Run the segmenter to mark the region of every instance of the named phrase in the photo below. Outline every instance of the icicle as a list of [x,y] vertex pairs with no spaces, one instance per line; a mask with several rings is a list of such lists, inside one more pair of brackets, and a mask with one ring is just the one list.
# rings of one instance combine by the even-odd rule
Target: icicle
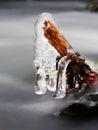
[[[56,59],[57,55],[59,55],[57,51],[49,44],[47,39],[45,38],[43,29],[44,25],[44,21],[48,19],[48,20],[53,21],[51,22],[55,24],[55,21],[53,17],[50,13],[42,13],[38,18],[35,24],[35,36],[36,34],[34,44],[35,44],[34,47],[34,63],[36,70],[36,76],[35,89],[35,93],[38,94],[44,94],[47,90],[47,89],[51,91],[55,91],[56,87],[56,78],[57,73],[55,65],[56,65]],[[38,76],[40,75],[40,80]]]

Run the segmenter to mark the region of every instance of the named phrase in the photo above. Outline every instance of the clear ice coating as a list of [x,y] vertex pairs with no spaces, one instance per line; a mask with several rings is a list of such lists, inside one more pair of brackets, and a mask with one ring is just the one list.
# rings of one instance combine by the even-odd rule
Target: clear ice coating
[[[35,24],[35,34],[36,38],[35,36],[34,47],[34,64],[36,71],[36,79],[34,89],[35,87],[35,93],[38,94],[42,94],[46,93],[47,90],[52,91],[56,91],[56,82],[57,78],[56,61],[56,57],[59,55],[57,51],[49,44],[47,39],[45,38],[43,29],[44,25],[44,21],[46,20],[50,20],[54,25],[56,25],[55,21],[53,17],[50,13],[42,13],[38,18]],[[59,97],[64,97],[65,92],[61,90],[64,88],[60,88],[56,96]]]

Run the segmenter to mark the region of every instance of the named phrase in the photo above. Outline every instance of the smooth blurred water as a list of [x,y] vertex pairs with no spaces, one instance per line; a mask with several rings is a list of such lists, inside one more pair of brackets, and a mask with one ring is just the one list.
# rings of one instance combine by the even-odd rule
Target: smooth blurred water
[[62,11],[58,11],[59,5],[55,9],[55,11],[50,8],[44,10],[42,6],[38,7],[36,3],[36,10],[30,7],[26,8],[4,8],[0,9],[0,129],[5,130],[32,130],[36,129],[37,130],[41,129],[54,130],[54,129],[59,130],[66,130],[64,129],[72,130],[97,130],[98,128],[97,117],[88,117],[90,118],[85,117],[82,119],[78,117],[78,119],[71,116],[66,115],[62,117],[63,116],[58,116],[58,112],[65,106],[68,104],[63,99],[57,100],[54,99],[51,92],[47,92],[45,95],[39,96],[34,94],[33,87],[33,83],[35,79],[35,72],[33,64],[33,49],[34,41],[33,43],[34,37],[34,23],[38,15],[43,11],[47,11],[52,12],[56,20],[59,25],[61,31],[74,48],[79,51],[83,55],[89,59],[96,64],[98,63],[98,40],[97,36],[98,32],[98,14],[96,13],[85,12],[77,11],[66,11],[65,7],[62,8]]

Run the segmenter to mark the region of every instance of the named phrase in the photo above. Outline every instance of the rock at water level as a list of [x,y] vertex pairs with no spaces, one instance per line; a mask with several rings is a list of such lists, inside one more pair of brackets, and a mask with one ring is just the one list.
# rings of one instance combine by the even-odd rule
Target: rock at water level
[[67,95],[66,100],[69,100],[69,102],[61,112],[61,115],[67,114],[76,115],[82,116],[87,115],[91,116],[96,115],[98,115],[98,87],[93,88],[93,85],[92,87],[86,88],[85,91],[79,92],[78,92],[75,90],[70,91]]

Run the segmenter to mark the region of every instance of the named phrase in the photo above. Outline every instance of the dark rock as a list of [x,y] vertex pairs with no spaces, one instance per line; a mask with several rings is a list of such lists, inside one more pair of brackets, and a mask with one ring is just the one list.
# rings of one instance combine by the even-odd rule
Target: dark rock
[[92,0],[86,7],[86,9],[91,11],[98,12],[98,0]]
[[87,87],[86,89],[80,92],[74,89],[67,93],[66,100],[68,101],[69,99],[69,102],[61,112],[61,115],[68,114],[78,116],[85,116],[85,115],[87,116],[92,115],[90,116],[94,115],[98,115],[98,94],[97,87]]

